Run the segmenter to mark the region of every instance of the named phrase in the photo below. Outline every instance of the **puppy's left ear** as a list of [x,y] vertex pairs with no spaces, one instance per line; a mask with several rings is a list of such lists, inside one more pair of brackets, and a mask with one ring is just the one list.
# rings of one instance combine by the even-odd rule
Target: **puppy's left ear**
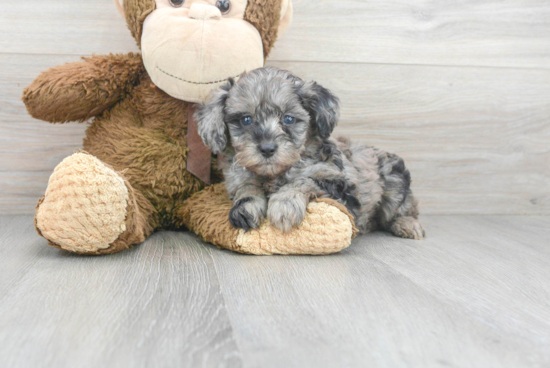
[[226,149],[228,138],[226,125],[224,119],[225,115],[224,110],[226,101],[229,94],[229,90],[234,86],[234,80],[230,79],[228,83],[211,94],[211,99],[197,110],[195,117],[198,122],[198,128],[199,134],[207,147],[215,154],[222,153]]
[[314,82],[305,82],[300,85],[298,93],[302,101],[303,106],[307,109],[311,116],[311,125],[315,128],[317,133],[321,138],[325,139],[329,138],[337,124],[339,117],[339,99],[327,89]]

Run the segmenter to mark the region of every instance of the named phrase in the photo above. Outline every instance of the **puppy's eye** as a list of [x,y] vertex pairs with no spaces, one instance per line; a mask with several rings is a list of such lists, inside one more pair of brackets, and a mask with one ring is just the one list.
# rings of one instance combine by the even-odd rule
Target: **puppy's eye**
[[247,126],[251,125],[253,121],[252,117],[249,116],[245,116],[241,118],[241,123],[243,126]]
[[219,9],[222,14],[225,14],[229,12],[231,6],[231,2],[228,0],[218,0],[216,3],[216,5]]
[[174,7],[181,7],[185,2],[185,0],[170,0],[170,4]]
[[296,121],[297,120],[293,117],[288,115],[284,117],[283,123],[286,125],[291,125],[295,123]]

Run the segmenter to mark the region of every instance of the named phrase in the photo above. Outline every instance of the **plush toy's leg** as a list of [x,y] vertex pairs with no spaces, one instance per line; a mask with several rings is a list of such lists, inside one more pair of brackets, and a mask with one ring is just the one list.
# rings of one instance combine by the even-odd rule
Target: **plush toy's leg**
[[288,234],[284,234],[277,229],[272,227],[266,222],[257,230],[246,231],[232,227],[228,219],[232,204],[222,183],[205,189],[188,199],[178,210],[178,217],[180,222],[205,240],[219,247],[242,253],[261,255],[284,254],[307,254],[316,255],[336,253],[348,247],[356,231],[352,217],[346,209],[336,201],[328,200],[322,200],[311,202],[308,207],[308,212],[302,224]]
[[79,152],[70,156],[58,165],[51,176],[45,195],[38,203],[35,219],[36,229],[53,246],[72,252],[82,254],[105,254],[114,253],[141,242],[153,231],[147,223],[154,210],[151,205],[139,192],[133,190],[131,185],[124,177],[122,173],[118,173],[109,166],[90,154]]

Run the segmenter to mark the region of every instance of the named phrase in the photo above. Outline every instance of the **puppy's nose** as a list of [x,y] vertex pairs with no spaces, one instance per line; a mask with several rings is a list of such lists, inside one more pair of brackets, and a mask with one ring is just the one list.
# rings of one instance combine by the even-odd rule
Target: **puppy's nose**
[[272,157],[275,153],[278,147],[277,146],[275,143],[262,143],[260,146],[260,150],[262,155],[266,158]]
[[221,12],[217,7],[210,5],[196,3],[191,5],[190,9],[188,14],[190,18],[198,20],[203,20],[216,19],[221,18]]

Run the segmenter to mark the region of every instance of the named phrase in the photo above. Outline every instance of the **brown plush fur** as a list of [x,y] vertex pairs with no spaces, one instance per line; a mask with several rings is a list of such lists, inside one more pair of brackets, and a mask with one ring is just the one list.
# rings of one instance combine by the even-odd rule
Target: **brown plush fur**
[[259,31],[262,38],[264,50],[264,56],[266,59],[273,47],[276,41],[281,13],[281,0],[249,0],[244,19],[251,23]]
[[44,72],[24,91],[23,100],[29,112],[33,117],[53,123],[63,123],[71,121],[85,121],[99,115],[119,102],[123,96],[131,91],[145,71],[140,55],[131,53],[127,55],[117,55],[95,56],[88,58],[84,57],[82,62],[70,63],[50,69]]
[[[177,215],[180,219],[177,224],[186,226],[198,235],[204,240],[218,246],[218,247],[241,253],[251,253],[248,249],[243,249],[237,241],[238,235],[240,230],[231,226],[228,220],[229,213],[234,205],[227,195],[224,184],[217,184],[207,188],[204,190],[195,194],[184,203],[177,211]],[[355,226],[353,221],[353,217],[345,206],[332,199],[326,198],[319,198],[314,201],[325,203],[335,207],[348,217],[352,226],[352,237],[356,237],[359,231]]]
[[116,171],[125,170],[124,174],[135,190],[141,193],[155,207],[156,213],[150,218],[153,228],[172,228],[175,206],[197,191],[203,189],[205,185],[186,170],[187,150],[187,103],[173,98],[158,89],[151,86],[151,82],[147,74],[143,74],[139,83],[130,94],[112,109],[96,119],[88,129],[83,148],[103,161],[112,165]]
[[227,219],[232,206],[232,202],[229,198],[223,185],[217,184],[209,187],[202,191],[197,193],[187,200],[184,205],[179,208],[176,215],[180,219],[177,224],[186,226],[206,241],[224,248],[233,250],[238,248],[236,241],[239,229],[233,228]]
[[143,23],[145,19],[151,12],[155,10],[156,6],[155,0],[124,0],[124,11],[126,16],[126,20],[129,28],[131,32],[137,43],[138,47],[141,47],[141,39],[142,33]]
[[[128,208],[126,230],[109,249],[100,251],[96,254],[113,253],[141,242],[156,229],[174,228],[187,223],[177,216],[192,221],[183,209],[183,201],[193,194],[205,188],[205,184],[186,171],[187,145],[187,103],[171,97],[154,86],[144,68],[140,54],[131,53],[126,55],[93,56],[82,61],[53,68],[43,73],[24,91],[23,98],[29,112],[33,117],[55,123],[62,123],[70,121],[84,121],[94,118],[87,131],[84,141],[84,149],[117,171],[125,180],[131,198]],[[280,14],[280,1],[250,0],[245,16],[248,21],[258,28],[262,37],[266,57],[276,40]],[[143,22],[147,15],[155,9],[155,0],[127,0],[124,4],[128,26],[139,46]],[[213,235],[211,241],[217,241],[222,239]],[[213,210],[204,213],[211,216]],[[223,221],[230,227],[226,217]]]

